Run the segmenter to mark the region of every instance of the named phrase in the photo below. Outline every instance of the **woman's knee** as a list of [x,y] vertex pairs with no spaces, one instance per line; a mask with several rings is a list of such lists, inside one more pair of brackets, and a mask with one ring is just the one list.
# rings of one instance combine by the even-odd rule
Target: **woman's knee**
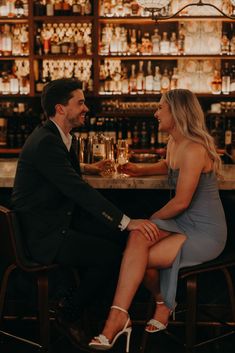
[[132,247],[137,248],[138,246],[143,247],[149,248],[152,244],[140,231],[136,230],[132,231],[131,231],[129,235],[127,244],[127,248]]

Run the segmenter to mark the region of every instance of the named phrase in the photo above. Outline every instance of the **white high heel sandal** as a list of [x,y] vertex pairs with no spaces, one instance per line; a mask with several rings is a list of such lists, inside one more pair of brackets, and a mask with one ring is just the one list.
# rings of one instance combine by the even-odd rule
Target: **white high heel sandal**
[[[147,323],[145,329],[146,332],[150,333],[154,333],[165,330],[167,328],[167,324],[165,325],[159,321],[155,319],[150,319]],[[158,305],[161,305],[165,303],[162,301],[156,301],[157,306]],[[173,313],[174,315],[174,311],[176,306],[175,304],[174,310],[171,310],[169,314],[169,316]],[[154,327],[153,329],[149,329],[148,326],[152,326]]]
[[92,348],[99,350],[108,350],[112,348],[119,337],[123,334],[125,334],[127,336],[126,341],[126,353],[129,353],[130,338],[132,330],[132,327],[128,326],[128,325],[130,322],[130,318],[128,312],[124,309],[123,309],[118,306],[111,306],[111,309],[116,309],[128,314],[128,317],[126,322],[122,330],[117,333],[114,337],[111,343],[109,340],[105,335],[100,334],[99,336],[93,338],[98,341],[96,342],[90,342],[89,345]]

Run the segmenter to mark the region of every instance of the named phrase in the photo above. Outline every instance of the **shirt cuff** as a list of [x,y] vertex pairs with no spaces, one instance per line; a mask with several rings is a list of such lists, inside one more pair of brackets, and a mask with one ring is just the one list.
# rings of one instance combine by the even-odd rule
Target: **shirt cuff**
[[124,214],[120,222],[119,226],[118,226],[121,231],[124,231],[127,227],[131,219],[127,216]]

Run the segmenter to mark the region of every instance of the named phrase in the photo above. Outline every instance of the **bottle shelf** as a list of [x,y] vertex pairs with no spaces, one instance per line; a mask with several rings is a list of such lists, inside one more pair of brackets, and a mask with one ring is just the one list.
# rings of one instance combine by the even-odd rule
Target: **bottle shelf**
[[24,55],[20,56],[0,56],[0,61],[4,61],[5,59],[5,61],[8,60],[6,61],[11,60],[9,61],[20,59],[28,59],[29,57],[29,55]]
[[169,55],[171,54],[165,55],[141,55],[143,54],[135,55],[102,55],[100,54],[99,56],[101,59],[106,58],[111,59],[132,60],[139,60],[141,57],[141,60],[165,60],[170,61],[178,59],[200,59],[202,60],[206,58],[214,58],[226,60],[235,60],[235,55],[222,55],[218,54],[212,55],[207,55],[202,54],[198,55],[183,55],[185,54],[179,55]]
[[93,58],[93,56],[92,55],[88,55],[82,54],[84,55],[71,54],[73,55],[68,54],[64,54],[60,53],[62,54],[54,54],[34,55],[33,56],[34,59],[41,60],[53,59],[56,60],[69,60],[84,59],[88,59],[92,60]]
[[6,24],[7,23],[12,23],[14,24],[18,23],[16,24],[21,23],[27,23],[28,21],[28,17],[19,17],[21,18],[15,17],[10,18],[8,17],[0,17],[0,23]]
[[[162,93],[153,93],[147,94],[148,93],[139,94],[141,93],[123,94],[119,93],[121,94],[116,93],[112,94],[108,93],[110,94],[103,93],[105,94],[100,93],[99,92],[98,97],[102,98],[105,97],[109,98],[116,97],[144,97],[156,99],[161,97]],[[216,94],[208,93],[204,92],[206,93],[195,93],[197,97],[202,98],[217,98],[215,99],[222,98],[235,98],[235,92],[234,92],[227,94]]]
[[34,16],[33,19],[36,22],[41,22],[49,23],[51,22],[58,23],[67,22],[65,23],[82,22],[90,22],[94,20],[94,16],[90,16],[86,15],[88,16]]
[[[108,23],[113,22],[118,23],[122,23],[144,24],[149,24],[157,22],[151,17],[136,16],[124,17],[104,17],[102,16],[98,18],[101,23]],[[231,19],[220,16],[176,16],[178,17],[173,17],[169,19],[164,19],[164,16],[163,18],[158,20],[157,23],[159,24],[169,22],[191,21],[194,20],[200,21],[207,20],[226,22],[231,22],[235,21],[235,17],[234,15],[234,19]]]
[[19,154],[21,152],[21,148],[7,148],[1,147],[0,150],[0,154]]

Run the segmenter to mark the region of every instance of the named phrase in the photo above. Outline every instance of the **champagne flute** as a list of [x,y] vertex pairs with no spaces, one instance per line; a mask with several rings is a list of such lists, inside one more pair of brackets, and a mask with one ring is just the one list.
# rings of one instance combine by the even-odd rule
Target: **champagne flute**
[[[128,141],[126,140],[118,140],[117,145],[117,165],[120,166],[124,165],[124,164],[128,163]],[[127,177],[128,175],[124,173],[120,172],[119,171],[119,176],[122,177]]]

